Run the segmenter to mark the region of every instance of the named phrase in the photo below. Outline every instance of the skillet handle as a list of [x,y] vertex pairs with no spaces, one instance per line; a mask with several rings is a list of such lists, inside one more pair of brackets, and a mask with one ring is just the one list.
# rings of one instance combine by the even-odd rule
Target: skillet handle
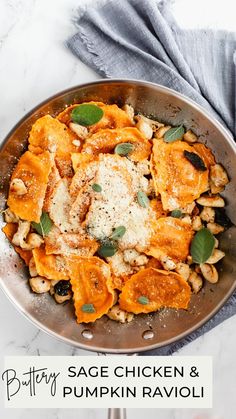
[[[126,410],[127,409],[121,408],[109,408],[108,411],[108,419],[127,419]],[[135,356],[139,354],[137,353],[132,353],[127,356]],[[97,355],[105,355],[103,354],[97,353],[99,354]],[[126,356],[128,355],[124,354],[122,355]],[[111,353],[110,355],[112,355]],[[117,355],[116,353],[115,355]]]
[[114,408],[109,408],[108,411],[108,419],[126,419],[126,409]]

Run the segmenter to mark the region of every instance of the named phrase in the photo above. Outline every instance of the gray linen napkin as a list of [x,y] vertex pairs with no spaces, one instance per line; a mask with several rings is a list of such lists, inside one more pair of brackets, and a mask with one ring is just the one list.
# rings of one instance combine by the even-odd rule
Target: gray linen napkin
[[[235,98],[236,70],[236,34],[223,31],[201,30],[184,30],[178,27],[171,12],[170,1],[144,0],[104,0],[88,7],[76,17],[75,22],[78,32],[66,43],[72,52],[103,77],[116,78],[131,78],[145,80],[161,84],[174,89],[189,97],[207,109],[235,135],[236,131],[236,102]],[[147,354],[170,354],[177,350],[185,344],[211,329],[215,326],[236,313],[236,293],[214,318],[196,332],[181,341]]]

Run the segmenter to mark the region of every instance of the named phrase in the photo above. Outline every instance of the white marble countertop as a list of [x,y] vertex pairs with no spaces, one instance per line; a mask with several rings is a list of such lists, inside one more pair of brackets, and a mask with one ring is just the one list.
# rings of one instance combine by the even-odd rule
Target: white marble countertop
[[[81,3],[85,3],[89,0],[0,0],[0,140],[1,141],[14,124],[27,112],[41,101],[53,94],[68,87],[99,78],[96,74],[89,69],[69,52],[63,43],[68,37],[75,32],[71,19],[75,15],[77,6]],[[233,317],[205,335],[183,348],[178,354],[185,355],[212,355],[214,362],[214,408],[210,410],[149,410],[149,418],[174,419],[234,419],[236,415],[236,382],[235,378],[236,360],[235,356],[236,344],[236,336],[235,332],[236,317]],[[5,355],[79,355],[92,353],[76,349],[60,342],[40,331],[23,317],[0,291],[0,321],[1,327],[0,350],[0,362]],[[176,15],[181,23],[188,27],[199,26],[199,22],[215,27],[233,29],[235,25],[234,13],[229,8],[234,6],[234,0],[225,0],[222,6],[214,0],[200,0],[194,5],[186,0],[178,0],[175,7]],[[99,419],[106,418],[106,413],[104,409],[98,410],[93,409],[83,410],[44,409],[34,410],[27,409],[5,410],[1,405],[0,410],[0,417],[6,419],[31,419],[33,415],[35,419],[74,419],[81,417],[88,419]],[[128,410],[128,419],[142,419],[143,410]],[[202,17],[202,6],[205,11]]]

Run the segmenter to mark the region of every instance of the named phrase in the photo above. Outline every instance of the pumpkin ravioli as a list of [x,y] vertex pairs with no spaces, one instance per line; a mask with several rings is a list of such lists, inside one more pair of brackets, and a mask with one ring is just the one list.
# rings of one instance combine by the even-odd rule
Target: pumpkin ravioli
[[[86,103],[90,105],[95,105],[99,107],[103,110],[104,114],[100,121],[88,127],[89,133],[91,134],[96,132],[99,130],[106,128],[112,128],[110,129],[128,127],[133,125],[133,123],[125,111],[121,109],[115,104],[107,105],[101,102],[95,102],[91,101]],[[71,117],[71,113],[73,109],[79,106],[79,104],[75,104],[68,107],[57,116],[57,119],[61,122],[67,125],[72,121]]]
[[62,255],[47,255],[43,246],[39,247],[41,248],[36,248],[32,251],[35,263],[36,269],[38,274],[48,279],[55,280],[66,280],[69,278],[68,275],[65,261]]
[[40,153],[45,150],[47,150],[55,154],[55,161],[61,176],[68,176],[72,177],[73,175],[71,157],[70,153],[79,152],[81,147],[79,147],[74,145],[74,140],[78,139],[77,135],[73,132],[64,124],[49,115],[45,115],[37,120],[33,126],[30,132],[29,139],[29,150],[36,154]]
[[[143,270],[142,270],[132,276],[125,284],[120,295],[119,302],[121,309],[137,314],[142,313],[150,313],[165,307],[179,309],[187,309],[189,304],[191,293],[191,289],[187,282],[178,274],[174,272],[169,272],[153,268],[148,268]],[[140,297],[145,297],[147,303],[143,304],[139,302]]]
[[183,141],[176,141],[172,143],[167,143],[162,140],[154,139],[153,154],[153,160],[155,167],[155,171],[153,172],[154,182],[161,196],[163,207],[166,210],[171,211],[178,208],[182,208],[191,203],[201,195],[201,194],[209,189],[208,178],[209,173],[208,170],[203,172],[196,169],[184,156],[184,151],[194,152],[201,157],[199,151]]
[[47,150],[54,153],[59,156],[67,155],[69,153],[78,151],[78,147],[73,145],[73,140],[77,139],[77,135],[69,130],[67,126],[49,115],[45,115],[37,120],[32,127],[29,136],[29,150],[37,154]]
[[83,151],[89,153],[96,155],[100,153],[109,153],[113,152],[116,145],[123,143],[131,143],[133,146],[133,151],[129,155],[130,159],[134,161],[141,161],[149,157],[151,150],[151,144],[137,128],[133,127],[125,127],[127,128],[107,129],[102,129],[91,136],[87,138],[83,146]]
[[189,253],[189,249],[190,245],[193,235],[193,231],[190,225],[180,219],[172,217],[163,217],[156,220],[154,228],[154,234],[153,234],[150,242],[150,246],[145,253],[155,258],[159,259],[163,256],[167,256],[176,261],[184,261]]
[[[86,322],[84,323],[92,322],[106,314],[113,304],[114,298],[114,292],[113,290],[109,265],[97,257],[86,258],[77,256],[74,256],[66,259],[73,292],[75,309],[78,323]],[[86,311],[86,305],[92,307],[93,311],[91,312]]]
[[21,157],[16,166],[13,172],[11,180],[17,179],[21,179],[25,184],[27,191],[24,195],[18,195],[13,191],[10,190],[7,203],[11,211],[23,220],[39,222],[41,214],[49,176],[52,165],[52,159],[48,151],[36,155],[27,150]]

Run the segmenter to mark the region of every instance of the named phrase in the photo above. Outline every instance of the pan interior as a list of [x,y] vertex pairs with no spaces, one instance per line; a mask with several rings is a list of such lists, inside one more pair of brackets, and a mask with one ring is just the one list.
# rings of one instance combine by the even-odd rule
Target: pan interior
[[[48,294],[39,295],[31,293],[27,282],[29,274],[23,264],[1,232],[0,249],[0,280],[3,289],[18,309],[39,327],[51,334],[73,345],[90,350],[121,353],[141,351],[163,346],[179,339],[196,329],[211,317],[220,308],[235,289],[236,251],[236,228],[232,227],[220,237],[222,250],[226,251],[226,256],[220,266],[220,280],[218,284],[206,284],[200,293],[192,297],[189,311],[164,310],[151,315],[137,316],[131,324],[122,325],[105,317],[90,325],[78,325],[75,320],[73,307],[71,303],[63,306],[56,304]],[[149,83],[132,81],[111,81],[97,82],[73,88],[59,94],[40,105],[22,120],[10,133],[2,147],[0,154],[0,177],[1,181],[0,200],[1,210],[5,207],[10,175],[15,164],[26,146],[28,133],[32,125],[37,118],[48,113],[55,115],[72,103],[94,100],[109,103],[117,103],[120,107],[125,103],[131,104],[137,111],[171,125],[184,124],[187,129],[191,128],[200,137],[200,141],[208,145],[213,151],[218,162],[222,162],[230,177],[230,183],[223,194],[227,203],[227,212],[233,222],[236,223],[236,216],[234,210],[234,201],[236,185],[236,149],[228,133],[193,102],[166,88]],[[1,219],[0,226],[4,224]]]

